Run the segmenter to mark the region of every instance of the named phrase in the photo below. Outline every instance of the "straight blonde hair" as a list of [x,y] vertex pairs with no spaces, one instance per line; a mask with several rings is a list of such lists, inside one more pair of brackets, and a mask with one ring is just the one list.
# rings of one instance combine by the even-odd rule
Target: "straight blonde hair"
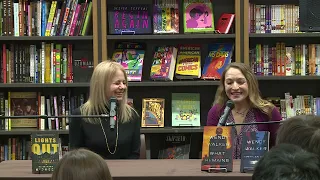
[[225,75],[227,71],[231,68],[239,69],[246,79],[248,86],[248,93],[250,104],[250,106],[258,109],[264,113],[267,114],[270,119],[272,118],[272,113],[273,109],[275,106],[271,103],[268,101],[261,98],[257,79],[256,78],[252,71],[248,66],[243,63],[230,63],[226,68],[222,74],[222,76],[220,80],[220,84],[216,92],[215,99],[213,105],[220,105],[222,108],[229,99],[226,94],[225,89],[224,83],[225,81]]
[[[111,86],[113,78],[119,70],[124,74],[126,86],[128,82],[126,73],[123,67],[118,63],[114,61],[106,60],[108,61],[103,61],[96,66],[93,72],[90,83],[90,92],[89,97],[87,102],[82,105],[80,109],[82,115],[98,115],[108,113],[108,109],[110,108],[108,96],[109,92],[109,87]],[[123,123],[129,122],[132,118],[133,112],[137,113],[132,107],[127,104],[127,98],[128,86],[125,91],[123,99],[118,104],[118,119]],[[83,118],[86,122],[95,124],[100,122],[100,118]]]
[[92,151],[81,148],[79,149],[73,150],[64,155],[55,168],[51,178],[51,180],[108,180],[113,180],[106,162],[102,157]]

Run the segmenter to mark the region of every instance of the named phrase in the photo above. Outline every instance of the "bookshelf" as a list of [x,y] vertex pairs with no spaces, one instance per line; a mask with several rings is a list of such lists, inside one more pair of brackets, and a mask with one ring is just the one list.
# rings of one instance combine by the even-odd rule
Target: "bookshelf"
[[[180,32],[176,34],[124,35],[116,35],[108,34],[108,23],[102,26],[102,42],[101,46],[103,50],[108,50],[102,53],[102,59],[110,59],[115,48],[115,43],[120,42],[141,42],[146,44],[146,50],[143,63],[142,82],[129,82],[129,88],[128,97],[133,98],[134,106],[141,115],[142,109],[142,98],[155,97],[165,99],[165,128],[141,128],[141,133],[146,134],[147,147],[148,153],[147,157],[153,159],[158,157],[158,151],[162,144],[164,135],[170,133],[185,133],[192,134],[190,156],[190,158],[199,158],[199,154],[202,146],[202,137],[203,127],[206,123],[206,117],[209,110],[214,99],[215,92],[219,84],[219,81],[189,80],[175,80],[170,82],[156,81],[150,81],[150,70],[152,63],[152,59],[155,47],[161,45],[196,44],[201,44],[201,54],[202,60],[206,55],[208,51],[206,44],[217,42],[232,42],[235,46],[233,57],[233,61],[241,62],[243,38],[240,37],[243,30],[241,24],[241,9],[243,6],[243,1],[235,0],[227,0],[223,1],[217,0],[212,0],[215,23],[223,12],[235,13],[235,19],[229,34],[198,33],[183,34],[182,13],[182,9],[179,10],[180,24]],[[171,94],[179,92],[190,93],[200,93],[201,109],[201,127],[172,127],[171,124]],[[107,22],[107,6],[111,4],[132,4],[130,0],[110,0],[101,2],[101,16],[102,22]],[[136,4],[150,4],[154,2],[153,0],[139,0]],[[179,6],[182,7],[182,0],[179,0]],[[204,63],[203,60],[201,65],[202,67]]]
[[[208,51],[206,44],[214,42],[231,42],[235,44],[235,49],[233,57],[233,61],[250,64],[249,50],[252,45],[259,43],[274,43],[280,40],[292,44],[298,41],[301,43],[310,43],[317,42],[320,33],[281,33],[259,34],[249,32],[249,3],[266,4],[298,4],[298,0],[213,0],[215,16],[215,23],[223,12],[231,12],[237,14],[229,34],[184,34],[182,31],[182,21],[180,21],[180,34],[174,34],[127,35],[108,35],[107,8],[108,4],[125,3],[131,4],[132,0],[93,0],[92,27],[92,34],[85,36],[22,36],[18,37],[10,36],[0,36],[0,42],[19,44],[40,44],[41,42],[70,43],[78,47],[77,52],[92,57],[95,66],[102,60],[109,59],[115,49],[114,44],[117,42],[126,41],[143,42],[147,44],[143,73],[142,82],[129,82],[129,97],[133,97],[134,101],[134,105],[138,112],[141,114],[142,98],[153,97],[165,98],[165,128],[141,128],[141,133],[146,134],[148,147],[150,151],[149,158],[157,158],[157,150],[164,134],[171,133],[192,133],[190,159],[198,158],[201,151],[203,126],[206,124],[207,113],[211,107],[219,81],[199,80],[178,80],[162,82],[149,80],[150,68],[152,63],[150,59],[153,55],[154,48],[158,45],[174,45],[186,43],[201,44],[202,60]],[[261,92],[264,97],[278,96],[283,97],[285,92],[292,92],[293,95],[302,94],[306,94],[319,95],[320,90],[317,84],[320,76],[257,76]],[[176,93],[178,92],[193,92],[200,93],[201,109],[201,127],[171,127],[171,93]],[[0,89],[5,92],[12,91],[38,91],[45,92],[46,96],[52,93],[66,93],[68,90],[75,94],[89,91],[89,82],[83,82],[79,83],[10,83],[6,84],[0,83]],[[36,130],[28,129],[18,130],[0,130],[0,141],[3,136],[27,136],[34,132],[56,132],[62,136],[68,136],[68,130]],[[153,0],[141,0],[136,3],[151,4]],[[179,19],[182,20],[181,14]]]

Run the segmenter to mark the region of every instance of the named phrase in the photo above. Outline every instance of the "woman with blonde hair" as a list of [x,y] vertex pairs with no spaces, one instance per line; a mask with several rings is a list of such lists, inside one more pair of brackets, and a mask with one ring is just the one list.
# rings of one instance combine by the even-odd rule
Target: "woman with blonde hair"
[[[215,96],[215,100],[213,106],[208,113],[207,122],[207,126],[216,126],[228,100],[232,100],[234,102],[234,106],[227,120],[227,123],[250,123],[254,122],[277,121],[283,120],[282,119],[281,115],[276,107],[271,103],[261,98],[257,79],[249,67],[242,63],[231,63],[226,68],[223,73]],[[262,131],[270,131],[270,148],[275,144],[276,132],[279,126],[279,122],[273,124],[258,124],[235,126],[235,134],[233,159],[240,159],[241,155],[241,144],[243,132]]]
[[51,180],[93,180],[91,179],[98,180],[112,180],[112,178],[108,168],[107,164],[104,159],[97,154],[91,151],[84,149],[78,149],[69,152],[63,156],[63,157],[58,163],[52,175]]
[[109,114],[110,104],[110,100],[113,96],[117,101],[117,108],[114,128],[111,128],[110,123],[110,118],[94,118],[90,117],[78,118],[72,118],[69,127],[69,135],[70,149],[81,148],[86,148],[98,154],[106,159],[138,159],[140,155],[140,120],[139,116],[133,108],[127,104],[127,100],[128,82],[125,70],[119,63],[112,61],[103,61],[96,66],[93,72],[90,83],[90,93],[87,102],[78,108],[73,113],[73,115],[94,115]]

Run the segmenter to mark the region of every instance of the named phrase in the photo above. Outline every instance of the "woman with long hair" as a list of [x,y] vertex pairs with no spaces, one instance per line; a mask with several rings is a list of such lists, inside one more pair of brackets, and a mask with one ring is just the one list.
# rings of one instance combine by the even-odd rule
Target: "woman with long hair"
[[[281,114],[273,104],[261,98],[257,79],[249,67],[242,63],[231,63],[226,68],[223,73],[215,96],[215,100],[213,106],[208,113],[207,121],[207,125],[216,126],[228,100],[232,100],[234,102],[234,106],[227,120],[227,123],[248,123],[253,122],[276,121],[282,120]],[[234,154],[234,159],[239,159],[241,156],[241,144],[243,132],[262,131],[270,131],[270,147],[274,145],[276,136],[276,132],[279,126],[278,122],[273,124],[258,124],[235,126]]]
[[117,104],[115,124],[114,128],[110,128],[110,118],[92,118],[88,117],[80,118],[72,118],[69,127],[69,139],[71,149],[80,148],[86,148],[100,155],[106,159],[138,159],[140,154],[140,120],[139,116],[133,108],[127,104],[127,100],[128,82],[125,70],[119,63],[112,61],[103,61],[96,66],[91,77],[90,88],[90,93],[87,102],[78,108],[72,113],[75,115],[85,115],[83,116],[94,115],[109,114],[110,108],[110,98],[116,98]]

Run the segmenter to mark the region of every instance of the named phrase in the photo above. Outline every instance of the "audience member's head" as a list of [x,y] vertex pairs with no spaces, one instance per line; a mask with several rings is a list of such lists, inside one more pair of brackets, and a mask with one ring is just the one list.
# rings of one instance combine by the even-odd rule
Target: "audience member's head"
[[312,115],[300,115],[302,116],[297,116],[290,118],[283,122],[283,123],[278,130],[276,144],[286,143],[293,144],[297,145],[309,151],[317,154],[320,155],[320,117]]
[[63,157],[58,163],[52,175],[52,180],[112,180],[112,178],[108,168],[107,164],[104,159],[97,154],[91,151],[84,149],[77,149],[67,153]]
[[320,162],[319,157],[315,154],[307,151],[298,146],[291,144],[280,144],[274,147],[261,158],[256,165],[253,173],[252,180],[320,180]]

